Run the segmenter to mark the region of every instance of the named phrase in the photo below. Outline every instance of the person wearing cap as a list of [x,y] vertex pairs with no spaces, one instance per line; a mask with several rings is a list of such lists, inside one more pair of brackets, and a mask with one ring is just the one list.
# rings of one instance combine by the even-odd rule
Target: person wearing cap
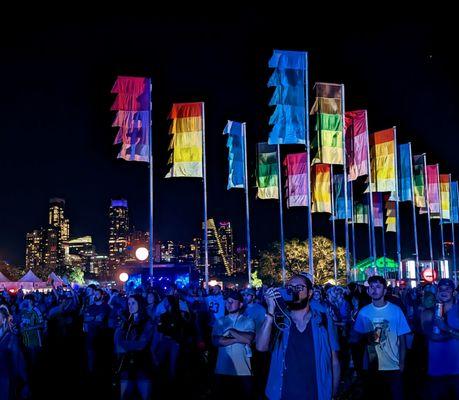
[[247,288],[242,292],[244,300],[245,307],[244,311],[244,315],[248,317],[254,319],[256,331],[257,333],[263,322],[266,312],[265,308],[259,303],[255,302],[256,296],[256,292],[254,288]]
[[[257,337],[256,346],[258,351],[269,351],[273,333],[275,333],[269,374],[265,394],[270,400],[291,399],[307,399],[330,400],[337,391],[340,377],[340,367],[337,353],[339,348],[335,327],[329,315],[321,309],[317,309],[310,301],[313,293],[312,281],[305,275],[295,275],[287,281],[286,290],[293,294],[293,299],[287,302],[287,310],[283,310],[284,316],[283,324],[278,324],[275,320],[274,312],[279,304],[281,295],[276,288],[269,288],[265,294],[268,310],[265,319]],[[273,325],[278,329],[274,330]]]
[[213,328],[212,335],[212,340],[215,346],[219,348],[215,370],[217,391],[221,394],[223,398],[234,398],[235,395],[240,399],[250,399],[252,394],[252,374],[250,358],[251,356],[250,345],[254,338],[255,334],[255,324],[252,318],[242,315],[243,297],[238,291],[231,290],[228,294],[225,305],[228,314],[217,320]]
[[359,339],[364,339],[366,346],[363,364],[365,372],[365,389],[367,398],[403,399],[402,373],[404,369],[405,361],[406,342],[405,335],[410,333],[409,325],[400,307],[386,300],[385,296],[387,292],[387,281],[381,276],[371,276],[368,280],[368,294],[373,302],[362,308],[358,314],[353,328]]
[[[436,316],[434,307],[424,310],[421,316],[422,329],[428,340],[428,367],[430,398],[435,399],[451,398],[452,399],[459,399],[459,305],[454,303],[454,297],[455,287],[454,282],[450,279],[441,279],[438,283],[436,296],[437,304],[443,308],[443,317]],[[438,328],[435,333],[434,327]]]

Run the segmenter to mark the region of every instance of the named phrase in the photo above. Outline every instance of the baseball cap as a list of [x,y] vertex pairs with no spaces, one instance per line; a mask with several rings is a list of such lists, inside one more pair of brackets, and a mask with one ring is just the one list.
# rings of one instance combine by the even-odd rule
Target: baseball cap
[[244,301],[243,298],[242,294],[239,291],[235,290],[230,290],[226,293],[228,294],[224,297],[227,299],[230,298],[237,301],[242,302]]
[[253,288],[247,288],[241,292],[243,293],[241,294],[253,295],[251,296],[256,296],[256,290]]

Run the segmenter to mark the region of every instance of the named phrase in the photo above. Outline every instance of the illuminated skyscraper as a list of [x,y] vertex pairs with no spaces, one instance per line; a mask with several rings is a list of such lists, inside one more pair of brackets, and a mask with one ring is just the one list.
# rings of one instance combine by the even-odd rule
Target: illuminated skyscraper
[[40,267],[43,261],[43,245],[42,247],[43,240],[43,236],[41,228],[40,230],[35,230],[30,233],[27,233],[26,238],[26,261],[25,263],[27,271],[28,269],[36,270]]
[[64,265],[65,257],[65,249],[68,244],[69,236],[69,220],[65,218],[64,214],[65,204],[65,200],[58,198],[51,198],[49,202],[49,210],[48,227],[45,235],[45,252],[44,261],[47,267],[53,270],[58,267]]
[[129,228],[128,205],[127,200],[122,199],[120,200],[112,200],[109,212],[109,220],[110,228],[109,235],[109,274],[115,271],[117,267],[123,263],[127,256],[126,251],[128,243]]
[[234,247],[232,227],[230,222],[219,222],[218,234],[220,239],[223,255],[227,260],[228,268],[231,272],[232,275],[235,271],[234,264]]

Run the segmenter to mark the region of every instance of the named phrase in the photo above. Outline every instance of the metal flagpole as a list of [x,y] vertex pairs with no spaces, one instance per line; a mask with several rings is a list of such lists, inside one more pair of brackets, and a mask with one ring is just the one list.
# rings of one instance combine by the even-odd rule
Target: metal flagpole
[[415,277],[418,285],[420,281],[419,266],[419,256],[418,241],[417,228],[416,207],[415,203],[414,180],[414,174],[412,161],[412,157],[411,142],[409,142],[409,154],[410,162],[411,190],[412,212],[413,220],[414,236],[415,252]]
[[[457,286],[457,274],[456,253],[455,232],[455,224],[452,213],[453,206],[452,203],[451,178],[451,174],[450,177],[450,211],[451,215],[450,217],[452,233],[453,249],[453,270],[454,274],[453,278],[455,283],[456,288]],[[457,191],[456,194],[456,199],[458,199],[459,194]],[[457,184],[456,186],[456,191],[457,189]]]
[[427,174],[426,155],[425,153],[423,154],[424,160],[424,176],[425,192],[426,204],[427,212],[428,226],[429,242],[430,258],[432,270],[434,268],[433,261],[433,256],[432,235],[431,224],[430,209],[429,188],[429,184]]
[[399,280],[403,278],[403,275],[401,259],[401,249],[400,226],[400,220],[399,215],[400,217],[399,206],[399,187],[398,164],[398,149],[396,133],[396,126],[393,127],[394,133],[394,139],[395,171],[396,195],[396,227],[397,233],[396,231],[397,247],[397,258],[399,274]]
[[308,79],[308,54],[306,51],[305,56],[306,60],[305,67],[305,116],[306,150],[307,168],[307,188],[308,228],[308,256],[309,272],[312,278],[314,276],[313,251],[313,234],[312,223],[311,200],[311,173],[310,150],[309,120],[309,113],[308,86],[309,88]]
[[439,194],[439,199],[440,205],[439,209],[440,227],[441,245],[441,249],[442,261],[446,260],[445,259],[444,238],[443,223],[442,202],[442,198],[439,174],[439,164],[436,164],[437,168],[437,182]]
[[356,267],[357,259],[356,253],[355,238],[354,213],[354,208],[353,187],[353,181],[350,181],[351,187],[350,185],[351,199],[351,208],[350,206],[351,212],[351,225],[352,241],[353,261],[353,268],[355,268]]
[[249,287],[253,286],[252,285],[251,270],[251,246],[250,229],[249,206],[249,187],[248,180],[247,157],[247,152],[246,129],[246,123],[242,123],[242,127],[244,159],[244,175],[245,197],[246,221],[246,230],[247,252],[247,259],[248,281]]
[[[372,197],[373,190],[373,186],[371,166],[370,149],[370,142],[368,124],[368,118],[367,111],[365,111],[366,124],[368,145],[367,148],[367,167],[368,171],[369,191],[369,203],[370,207],[369,214],[369,222],[371,226],[371,237],[370,244],[372,248],[371,255],[376,269],[376,241],[375,234],[373,201],[373,195]],[[375,175],[376,173],[376,164],[375,166]]]
[[149,226],[149,271],[150,285],[153,286],[153,273],[154,251],[154,243],[153,220],[153,157],[152,134],[152,88],[151,79],[149,79],[150,92],[149,121],[149,181],[149,192],[150,196],[149,203],[149,211],[150,215]]
[[370,218],[370,213],[372,213],[372,211],[370,209],[370,202],[369,197],[372,196],[372,193],[368,193],[367,205],[368,207],[368,235],[369,251],[369,255],[370,259],[373,259],[372,242],[373,244],[372,234],[374,229],[371,228],[373,228],[371,222],[372,222]]
[[330,167],[330,179],[331,201],[331,209],[332,227],[332,231],[333,253],[334,276],[335,283],[336,285],[337,279],[337,268],[336,245],[336,237],[335,216],[334,193],[334,182],[333,163]]
[[282,276],[283,286],[286,282],[286,271],[285,248],[284,237],[283,214],[283,197],[282,186],[281,163],[280,150],[280,146],[278,143],[277,147],[278,169],[278,190],[279,204],[280,226],[281,250],[281,256]]
[[205,276],[206,290],[209,291],[208,283],[209,285],[209,269],[208,246],[208,240],[207,207],[207,192],[206,169],[206,158],[205,135],[205,111],[204,102],[201,102],[202,112],[202,160],[203,182],[204,220],[204,232],[205,264]]
[[348,190],[347,186],[348,178],[347,171],[346,148],[345,131],[344,127],[345,123],[345,92],[344,84],[341,84],[341,96],[342,118],[343,146],[343,160],[344,192],[345,200],[344,204],[345,210],[345,238],[346,260],[346,280],[349,281],[350,275],[350,268],[349,245],[349,240],[348,217],[348,196],[347,192]]
[[[383,266],[384,276],[385,276],[387,271],[386,270],[387,267],[386,262],[386,254],[385,237],[385,225],[383,222],[382,231],[382,241],[383,259]],[[376,269],[376,264],[375,267]]]

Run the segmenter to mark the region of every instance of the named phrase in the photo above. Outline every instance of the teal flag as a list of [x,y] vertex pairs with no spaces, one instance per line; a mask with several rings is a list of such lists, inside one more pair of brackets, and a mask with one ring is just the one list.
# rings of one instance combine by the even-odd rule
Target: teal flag
[[398,146],[399,153],[398,162],[399,196],[399,201],[413,201],[412,188],[412,174],[410,158],[411,152],[411,143],[403,144]]
[[452,222],[455,223],[459,223],[459,207],[458,200],[459,202],[458,189],[458,183],[457,181],[453,181],[450,188],[451,192],[451,214]]
[[243,135],[242,131],[243,127],[243,123],[232,121],[228,121],[223,133],[228,135],[227,145],[228,151],[228,156],[229,168],[227,189],[236,188],[245,188],[244,169],[244,152]]
[[[342,220],[346,218],[345,211],[345,203],[344,182],[344,178],[343,174],[334,174],[333,179],[334,192],[335,200],[335,220]],[[352,215],[351,208],[351,191],[350,193],[351,187],[350,182],[348,182],[348,191],[347,189],[348,199],[347,203],[348,209],[347,218],[350,219]]]

